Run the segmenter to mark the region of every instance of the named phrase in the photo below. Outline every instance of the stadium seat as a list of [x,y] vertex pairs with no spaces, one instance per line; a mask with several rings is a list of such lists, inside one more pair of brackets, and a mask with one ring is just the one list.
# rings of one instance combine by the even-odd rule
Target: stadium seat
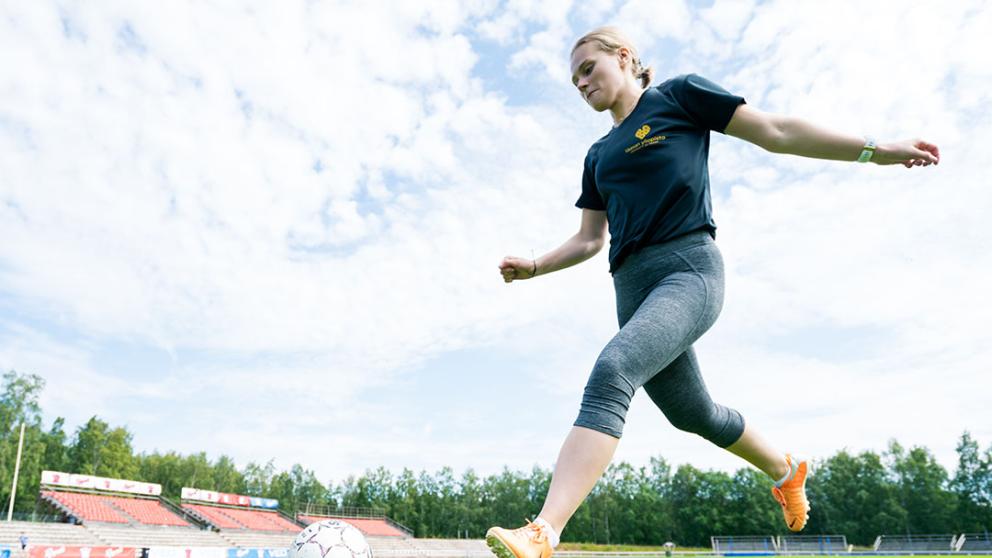
[[97,495],[67,492],[41,491],[42,498],[68,510],[83,523],[89,521],[115,523],[129,523],[128,518],[111,505],[111,498]]
[[300,527],[284,518],[274,511],[264,511],[249,509],[226,508],[222,511],[249,529],[263,531],[281,531],[292,532],[299,531]]
[[245,529],[246,527],[224,513],[226,508],[195,504],[183,504],[183,508],[196,514],[219,529]]
[[346,522],[354,526],[368,536],[377,536],[408,537],[407,533],[404,532],[391,525],[385,519],[362,519],[307,515],[300,515],[299,520],[309,525],[312,523],[328,519],[338,519]]
[[156,500],[119,497],[109,498],[113,505],[119,508],[140,523],[150,525],[190,526],[190,524],[173,513]]
[[983,533],[962,533],[958,550],[965,552],[987,552],[992,551],[992,535],[987,532]]
[[221,529],[244,529],[260,531],[296,532],[302,529],[298,525],[286,519],[276,512],[245,508],[222,507],[187,503],[182,507],[196,513],[212,524]]
[[842,553],[847,551],[848,545],[845,535],[784,535],[779,537],[779,551],[783,553]]
[[956,538],[953,534],[943,534],[941,535],[879,535],[873,549],[878,552],[951,552]]

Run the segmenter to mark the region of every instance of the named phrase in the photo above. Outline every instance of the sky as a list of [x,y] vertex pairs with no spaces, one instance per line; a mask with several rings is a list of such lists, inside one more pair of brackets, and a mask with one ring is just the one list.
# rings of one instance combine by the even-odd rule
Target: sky
[[[579,229],[582,161],[589,146],[611,128],[610,116],[588,109],[570,82],[568,53],[574,40],[593,27],[610,23],[624,28],[660,81],[689,71],[704,75],[763,111],[796,116],[843,133],[874,136],[882,142],[921,137],[940,146],[940,166],[910,169],[779,156],[714,132],[709,163],[717,241],[726,264],[726,298],[721,317],[695,348],[714,400],[740,410],[750,424],[781,450],[821,459],[842,449],[883,451],[890,440],[928,447],[948,470],[956,465],[955,443],[967,429],[984,449],[992,444],[990,413],[992,235],[985,220],[992,201],[987,165],[992,103],[992,3],[963,0],[949,3],[768,1],[626,1],[230,2],[176,0],[167,6],[143,3],[3,2],[0,6],[0,369],[38,374],[47,381],[41,400],[46,425],[63,416],[70,434],[93,415],[132,431],[135,450],[230,455],[239,466],[273,459],[279,469],[299,463],[330,483],[372,468],[491,472],[551,467],[577,413],[583,387],[599,351],[618,330],[606,250],[581,265],[530,281],[504,284],[496,267],[504,255],[530,257],[552,250]],[[706,469],[735,470],[745,463],[693,435],[679,432],[641,392],[635,397],[615,459],[642,466],[653,456]]]

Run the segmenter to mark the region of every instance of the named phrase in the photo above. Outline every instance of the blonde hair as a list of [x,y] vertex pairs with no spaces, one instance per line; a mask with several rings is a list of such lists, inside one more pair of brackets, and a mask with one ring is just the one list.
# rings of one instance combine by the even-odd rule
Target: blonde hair
[[633,44],[622,32],[619,28],[611,26],[604,26],[592,30],[580,38],[573,47],[572,53],[582,45],[593,41],[603,51],[613,54],[617,53],[621,47],[625,47],[630,51],[632,59],[632,71],[635,78],[640,79],[642,88],[647,88],[653,78],[654,72],[652,67],[645,68],[642,64],[636,49]]

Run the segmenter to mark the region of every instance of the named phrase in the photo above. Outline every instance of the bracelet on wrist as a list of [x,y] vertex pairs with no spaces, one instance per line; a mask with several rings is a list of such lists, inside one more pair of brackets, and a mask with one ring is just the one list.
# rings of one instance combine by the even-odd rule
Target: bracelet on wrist
[[537,266],[536,259],[531,260],[533,264],[533,268],[532,272],[531,277],[536,277],[537,271]]
[[877,143],[874,139],[870,137],[866,137],[866,141],[864,146],[856,162],[863,163],[871,162],[870,161],[875,153],[877,147]]

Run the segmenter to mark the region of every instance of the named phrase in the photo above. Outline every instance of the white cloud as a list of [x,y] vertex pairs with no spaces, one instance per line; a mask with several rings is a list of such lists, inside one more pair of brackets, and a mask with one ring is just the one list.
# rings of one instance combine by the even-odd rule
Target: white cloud
[[[299,460],[328,478],[378,465],[490,469],[549,464],[577,408],[583,380],[616,325],[604,254],[576,269],[524,284],[503,285],[495,270],[500,256],[549,251],[576,230],[580,213],[574,208],[585,149],[609,124],[586,109],[567,81],[567,50],[586,25],[621,24],[657,67],[697,70],[767,110],[791,113],[852,133],[873,132],[884,140],[922,133],[940,144],[945,161],[936,168],[906,170],[773,157],[735,140],[715,136],[711,164],[720,245],[727,261],[727,302],[720,323],[699,343],[704,372],[716,399],[740,408],[778,444],[803,438],[806,451],[825,456],[844,444],[878,448],[889,436],[930,445],[949,466],[954,438],[965,428],[992,438],[975,423],[988,361],[982,320],[992,309],[982,281],[992,270],[982,212],[991,200],[982,180],[980,137],[990,135],[988,68],[968,53],[983,52],[990,10],[957,5],[936,19],[923,7],[820,8],[803,3],[723,4],[699,11],[681,2],[574,5],[566,1],[494,3],[250,5],[231,10],[204,4],[179,5],[167,13],[133,6],[72,7],[26,4],[4,6],[0,41],[0,292],[15,310],[0,336],[0,364],[48,376],[45,411],[85,420],[91,411],[134,428],[138,447],[231,453],[240,460]],[[413,398],[451,386],[418,384],[417,373],[452,354],[485,350],[498,354],[507,376],[491,380],[520,382],[543,406],[483,416],[461,409],[431,417],[404,415],[369,397],[392,386],[408,386]],[[618,458],[665,454],[671,461],[735,467],[738,463],[691,437],[657,428],[662,418],[645,397],[637,399]],[[141,364],[104,367],[101,353],[120,344],[148,347],[171,355],[155,376]],[[477,68],[480,41],[498,43],[518,73],[487,91]],[[498,419],[523,437],[499,452],[474,433]],[[782,404],[773,387],[797,379],[821,400]],[[865,332],[879,332],[876,341],[834,356],[815,336],[850,344]],[[51,386],[74,377],[85,378],[84,400]],[[65,340],[17,317],[73,332]],[[548,79],[538,89],[525,73],[535,67]],[[118,402],[124,397],[146,402],[144,411]],[[230,419],[245,406],[253,410],[249,421]],[[187,424],[164,432],[157,423]],[[511,107],[506,99],[530,87]]]

